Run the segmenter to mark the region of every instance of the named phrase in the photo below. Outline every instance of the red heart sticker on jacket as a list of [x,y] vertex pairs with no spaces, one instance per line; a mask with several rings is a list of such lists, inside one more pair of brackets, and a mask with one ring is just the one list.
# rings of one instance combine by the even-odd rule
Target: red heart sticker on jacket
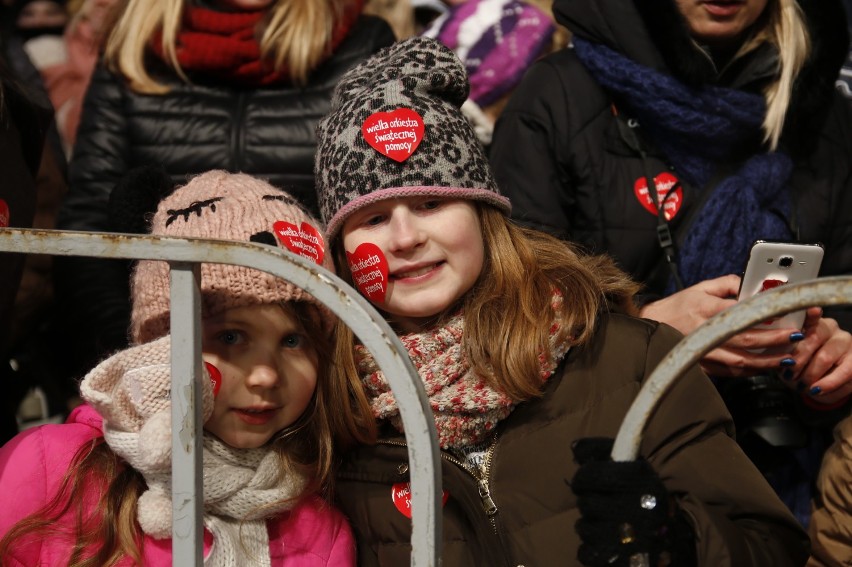
[[214,398],[216,397],[220,389],[222,380],[221,373],[217,367],[210,363],[205,361],[204,364],[209,376],[211,383]]
[[398,162],[402,162],[409,158],[419,145],[423,138],[425,128],[423,119],[417,112],[408,108],[400,108],[390,112],[381,112],[375,113],[368,117],[362,125],[362,134],[369,145],[382,154]]
[[383,303],[387,292],[388,274],[388,266],[387,261],[381,249],[373,243],[363,243],[355,249],[354,253],[346,252],[347,260],[355,287],[372,302],[379,304]]
[[322,264],[324,257],[324,239],[318,230],[309,223],[303,221],[299,228],[295,224],[285,221],[278,221],[273,224],[273,229],[281,242],[287,249],[294,253],[314,261],[318,264]]
[[[411,507],[411,496],[410,483],[406,482],[407,483],[397,483],[392,486],[392,500],[397,509],[405,516],[408,518],[412,518]],[[448,492],[444,489],[442,492],[442,506],[445,506],[448,500]]]
[[[663,172],[654,177],[654,181],[660,201],[663,203],[665,217],[668,222],[677,215],[682,203],[682,187],[678,185],[679,181],[674,175],[668,172]],[[639,177],[634,184],[634,192],[637,199],[647,211],[657,217],[658,211],[653,198],[649,193],[647,181],[645,177]],[[677,188],[671,196],[667,195],[675,185]]]
[[10,213],[8,205],[3,199],[0,199],[0,228],[4,228],[9,226],[10,220]]

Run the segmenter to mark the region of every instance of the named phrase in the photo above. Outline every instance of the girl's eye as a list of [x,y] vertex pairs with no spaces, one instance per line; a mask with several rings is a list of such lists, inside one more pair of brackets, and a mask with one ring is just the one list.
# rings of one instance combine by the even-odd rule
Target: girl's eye
[[293,349],[301,347],[303,343],[303,337],[298,334],[287,335],[283,340],[282,343],[286,348],[291,348]]
[[227,345],[234,345],[239,344],[243,341],[243,337],[241,333],[237,331],[232,330],[224,331],[218,335],[218,340]]
[[376,215],[369,217],[365,220],[364,224],[370,226],[374,226],[380,224],[384,219],[385,218],[381,215]]
[[441,201],[437,200],[431,200],[424,202],[421,206],[421,208],[427,210],[433,210],[439,208],[441,204]]

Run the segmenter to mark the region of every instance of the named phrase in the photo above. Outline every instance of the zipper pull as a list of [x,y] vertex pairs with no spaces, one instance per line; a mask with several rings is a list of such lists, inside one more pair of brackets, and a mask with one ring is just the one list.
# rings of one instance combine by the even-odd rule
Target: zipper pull
[[491,517],[497,513],[498,509],[491,496],[489,487],[487,481],[483,479],[478,482],[478,491],[482,501],[483,508],[487,516]]

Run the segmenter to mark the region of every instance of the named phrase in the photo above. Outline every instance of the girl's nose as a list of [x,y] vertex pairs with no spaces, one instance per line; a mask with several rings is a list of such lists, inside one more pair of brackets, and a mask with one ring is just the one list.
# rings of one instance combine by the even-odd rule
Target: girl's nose
[[277,365],[272,361],[256,364],[252,368],[246,379],[246,385],[251,388],[272,388],[277,386],[280,382],[281,375]]
[[407,209],[396,209],[389,224],[390,234],[390,250],[399,252],[415,248],[425,241],[425,232],[422,230],[418,221]]

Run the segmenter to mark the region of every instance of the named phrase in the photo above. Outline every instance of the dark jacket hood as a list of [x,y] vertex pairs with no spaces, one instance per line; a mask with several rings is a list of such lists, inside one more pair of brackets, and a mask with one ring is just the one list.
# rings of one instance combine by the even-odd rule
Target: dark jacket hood
[[[556,20],[577,36],[593,42],[603,44],[643,65],[672,75],[690,86],[713,84],[748,90],[760,90],[749,85],[760,85],[773,72],[776,55],[771,47],[759,49],[744,60],[731,65],[720,74],[710,58],[691,40],[686,23],[677,8],[674,0],[554,0],[553,10]],[[811,56],[797,79],[788,115],[787,131],[797,137],[821,124],[840,69],[849,51],[849,34],[842,0],[799,0],[799,5],[804,13],[812,44]]]

